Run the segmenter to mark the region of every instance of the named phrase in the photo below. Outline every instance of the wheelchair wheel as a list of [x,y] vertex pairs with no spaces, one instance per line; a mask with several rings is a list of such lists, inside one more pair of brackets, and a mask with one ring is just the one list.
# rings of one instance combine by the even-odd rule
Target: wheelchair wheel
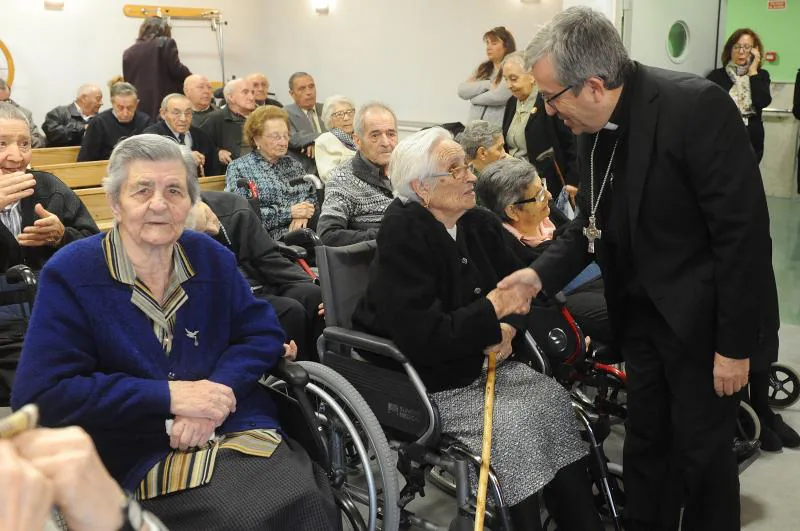
[[794,404],[800,397],[800,377],[794,369],[786,365],[777,363],[773,363],[770,368],[769,377],[768,400],[770,407],[785,408]]
[[[335,479],[334,487],[337,492],[337,500],[345,513],[344,525],[359,531],[363,529],[373,531],[379,528],[378,519],[382,519],[381,530],[386,531],[395,531],[399,528],[400,510],[397,504],[399,497],[399,488],[396,470],[396,458],[390,449],[384,433],[373,412],[353,386],[334,370],[315,362],[302,361],[298,362],[308,373],[311,382],[305,387],[315,405],[317,414],[328,443]],[[353,514],[352,508],[359,508],[367,523],[365,528],[359,515]]]
[[759,439],[761,432],[761,424],[757,415],[751,406],[747,403],[743,401],[740,401],[737,419],[737,435],[744,440],[754,440]]

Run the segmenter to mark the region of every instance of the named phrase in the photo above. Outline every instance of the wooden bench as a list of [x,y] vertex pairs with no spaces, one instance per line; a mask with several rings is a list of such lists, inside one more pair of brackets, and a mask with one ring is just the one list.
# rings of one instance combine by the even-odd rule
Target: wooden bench
[[[104,232],[109,231],[113,226],[114,219],[112,210],[104,189],[100,185],[95,187],[85,188],[75,190],[76,194],[81,200],[89,211],[99,228]],[[225,175],[219,176],[209,176],[199,178],[201,190],[206,191],[223,191],[225,184]]]
[[95,187],[101,186],[102,180],[106,175],[107,171],[108,161],[104,161],[79,162],[38,166],[33,166],[34,170],[51,173],[56,176],[68,186],[73,189],[77,189]]
[[31,163],[33,167],[43,166],[56,164],[75,163],[81,146],[74,146],[71,147],[37,148],[32,150],[32,158]]

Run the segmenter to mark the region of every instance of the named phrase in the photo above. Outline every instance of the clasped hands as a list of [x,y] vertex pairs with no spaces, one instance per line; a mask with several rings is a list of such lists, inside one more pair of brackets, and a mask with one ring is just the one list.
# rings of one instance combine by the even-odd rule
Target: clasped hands
[[230,414],[236,411],[236,398],[231,388],[225,385],[205,380],[197,381],[170,381],[169,386],[171,401],[170,412],[175,416],[170,436],[170,447],[184,451],[194,447],[204,445],[213,436],[215,428],[220,426]]
[[308,220],[312,218],[316,208],[314,204],[306,201],[291,206],[291,214],[292,220],[289,227],[289,231],[294,231],[307,226]]

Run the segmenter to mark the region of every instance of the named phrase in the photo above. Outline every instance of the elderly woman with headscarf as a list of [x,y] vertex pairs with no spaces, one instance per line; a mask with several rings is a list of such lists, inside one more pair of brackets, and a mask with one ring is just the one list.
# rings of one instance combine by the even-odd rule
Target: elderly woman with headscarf
[[761,116],[762,110],[772,102],[770,91],[770,76],[768,71],[761,68],[764,51],[762,42],[757,33],[748,28],[741,28],[732,33],[724,45],[720,60],[724,66],[710,72],[707,78],[720,86],[728,92],[738,107],[748,131],[753,148],[759,163],[763,156],[765,132]]
[[467,124],[464,130],[456,136],[456,140],[464,150],[467,163],[471,165],[473,173],[478,177],[487,165],[495,161],[509,156],[505,149],[505,140],[500,125],[482,120],[473,120]]
[[494,351],[498,358],[492,458],[517,529],[540,529],[537,492],[547,485],[548,506],[560,528],[577,530],[602,528],[594,507],[584,460],[586,454],[566,391],[556,381],[530,369],[527,365],[509,359],[518,327],[524,328],[525,318],[511,315],[530,304],[525,292],[497,290],[496,283],[522,264],[504,243],[500,221],[488,211],[475,208],[475,177],[466,163],[464,152],[446,130],[436,127],[415,134],[399,142],[392,155],[389,170],[396,199],[387,207],[377,239],[378,255],[371,269],[366,293],[352,318],[355,327],[393,340],[414,365],[440,413],[443,433],[453,436],[475,453],[480,453],[483,426],[482,417],[487,355]]
[[331,170],[354,156],[357,150],[354,134],[354,117],[356,112],[355,107],[351,100],[342,95],[335,95],[326,99],[322,111],[322,119],[328,130],[315,139],[314,154],[319,177],[325,183]]
[[[507,245],[523,263],[530,264],[543,253],[567,225],[561,225],[558,230],[550,218],[549,202],[551,198],[545,179],[541,179],[532,164],[513,158],[508,158],[488,165],[476,186],[476,192],[482,206],[495,213],[502,220],[504,229],[503,235]],[[604,294],[604,284],[595,265],[567,289],[567,306],[586,334],[597,340],[608,342],[612,340]]]
[[171,140],[157,135],[138,135],[118,144],[111,156],[105,186],[116,222],[110,233],[82,239],[66,247],[49,261],[41,273],[35,307],[12,394],[12,407],[37,403],[43,426],[79,425],[91,435],[102,459],[114,479],[143,502],[142,506],[157,515],[170,529],[331,529],[334,523],[325,491],[327,479],[313,472],[307,455],[281,434],[274,402],[259,386],[258,379],[282,357],[284,336],[272,307],[254,297],[246,280],[238,271],[235,256],[204,234],[183,230],[187,215],[200,196],[193,157]]
[[[317,198],[314,188],[302,179],[305,173],[303,165],[288,155],[289,135],[289,119],[286,110],[270,105],[259,107],[248,116],[243,129],[244,140],[252,149],[249,153],[231,162],[226,171],[226,191],[248,196],[255,190],[258,200],[263,225],[274,239],[280,239],[290,231],[315,224],[317,210]],[[242,182],[248,183],[247,187],[240,186]]]

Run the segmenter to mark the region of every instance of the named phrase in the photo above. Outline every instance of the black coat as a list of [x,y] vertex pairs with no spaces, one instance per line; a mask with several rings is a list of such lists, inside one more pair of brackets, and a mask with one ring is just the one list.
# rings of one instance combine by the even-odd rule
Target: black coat
[[[562,182],[551,159],[547,161],[536,161],[537,157],[552,147],[554,152],[554,159],[558,166],[566,184],[577,186],[579,182],[579,178],[576,161],[575,144],[575,137],[562,121],[546,113],[545,104],[541,95],[537,94],[535,105],[538,111],[529,117],[525,130],[525,137],[528,159],[537,169],[541,177],[546,178],[548,187],[553,197],[557,198],[562,188]],[[502,124],[504,137],[506,137],[513,118],[516,112],[517,98],[512,96],[507,102]],[[506,150],[510,149],[506,141]]]
[[48,147],[80,146],[86,129],[86,123],[74,103],[70,104],[56,107],[47,113],[42,128],[47,138],[47,143]]
[[179,60],[177,45],[174,39],[165,37],[158,37],[149,40],[138,41],[123,52],[123,76],[126,82],[130,83],[136,87],[139,100],[139,109],[152,117],[158,116],[162,99],[170,93],[183,93],[183,82],[192,72]]
[[[392,340],[411,361],[430,392],[465,386],[478,378],[485,358],[484,348],[501,342],[500,326],[494,309],[486,296],[503,277],[520,268],[522,264],[504,243],[501,223],[493,213],[477,208],[467,211],[457,222],[457,238],[455,242],[443,225],[426,209],[414,201],[404,204],[397,198],[386,210],[377,239],[377,256],[370,269],[368,288],[353,317],[354,327]],[[525,319],[507,319],[524,329]]]
[[[203,166],[204,175],[209,176],[217,175],[221,173],[219,168],[218,151],[210,137],[203,131],[197,127],[191,126],[189,130],[192,138],[192,151],[196,151],[202,154],[205,158],[205,162]],[[165,136],[177,141],[177,139],[173,134],[164,120],[160,120],[155,124],[153,124],[144,129],[143,133],[154,134]]]
[[[796,119],[800,120],[800,68],[797,73],[794,91],[793,103],[792,112]],[[800,149],[799,147],[797,157],[797,190],[800,194]]]
[[264,228],[259,217],[253,210],[245,198],[236,194],[225,192],[206,191],[202,193],[202,199],[218,217],[227,234],[227,238],[221,233],[214,238],[230,249],[235,254],[239,266],[246,276],[262,285],[266,293],[275,293],[288,284],[310,283],[311,279],[300,267],[283,256],[279,251],[275,242]]
[[86,130],[77,159],[78,162],[108,160],[118,141],[142,133],[151,122],[150,117],[137,109],[131,122],[125,123],[119,122],[110,108],[97,114],[90,122]]
[[218,109],[208,114],[201,128],[211,139],[217,149],[223,149],[230,152],[233,160],[249,152],[250,148],[244,143],[242,135],[245,118],[234,113],[227,107]]
[[[760,161],[763,156],[765,134],[762,119],[762,110],[770,104],[772,100],[770,92],[770,77],[768,71],[760,69],[756,75],[750,77],[751,98],[755,115],[748,118],[748,123],[747,127],[750,138],[751,144],[756,154],[757,160]],[[728,93],[734,84],[724,68],[719,68],[710,72],[707,77],[711,81],[717,84]]]
[[0,223],[0,273],[4,272],[11,266],[24,263],[34,270],[39,270],[44,264],[57,250],[73,241],[98,233],[99,230],[91,215],[77,195],[54,175],[45,172],[31,171],[36,181],[33,195],[21,200],[22,227],[31,226],[37,218],[33,208],[38,202],[48,211],[58,216],[65,228],[63,239],[59,246],[22,247],[4,224]]
[[[694,76],[639,65],[632,91],[625,164],[626,185],[622,197],[626,198],[631,252],[641,286],[676,335],[694,352],[718,353],[731,358],[752,358],[754,364],[765,360],[763,345],[777,335],[779,323],[776,288],[771,259],[772,253],[767,206],[760,173],[739,113],[730,96],[713,83]],[[587,252],[587,241],[581,230],[588,225],[589,179],[588,160],[595,134],[583,134],[578,139],[579,166],[582,170],[579,203],[581,214],[533,265],[548,292],[554,293],[563,287],[595,257]],[[611,322],[617,331],[625,327],[624,310],[618,299],[620,287],[613,281],[623,266],[617,262],[602,238],[597,241],[596,258],[603,272]],[[601,217],[597,223],[602,230],[605,220]],[[596,175],[597,189],[603,176]]]

